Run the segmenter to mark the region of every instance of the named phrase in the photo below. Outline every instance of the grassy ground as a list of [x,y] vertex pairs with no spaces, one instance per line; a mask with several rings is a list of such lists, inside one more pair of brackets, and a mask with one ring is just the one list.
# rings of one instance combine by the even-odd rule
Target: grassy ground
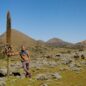
[[[78,73],[74,71],[67,70],[63,71],[60,71],[61,66],[60,68],[60,66],[56,67],[53,67],[45,66],[39,69],[33,68],[31,68],[30,71],[32,74],[32,78],[31,79],[27,78],[22,78],[10,76],[10,77],[6,79],[6,86],[40,86],[44,83],[48,85],[49,86],[86,86],[86,67],[83,67],[81,71]],[[54,72],[59,72],[62,77],[62,79],[61,80],[57,80],[53,78],[54,79],[44,80],[36,80],[36,78],[35,78],[37,74],[41,74],[44,73],[42,74],[51,73],[56,73]],[[1,62],[0,67],[6,67],[7,63],[6,64],[6,59],[2,60],[4,59],[0,59],[0,64]],[[54,50],[52,51],[50,50],[51,55],[52,53],[57,54],[57,52],[62,52],[63,54],[63,49],[58,49],[60,50]],[[65,50],[64,52],[71,51],[69,50]],[[20,61],[18,60],[20,59],[17,60],[17,58],[15,58],[15,61]]]
[[[52,79],[46,80],[40,81],[42,80],[37,80],[35,79],[35,75],[41,73],[45,73],[50,72],[51,73],[58,72],[59,71],[58,67],[52,68],[46,68],[48,67],[41,69],[40,70],[32,69],[30,70],[32,74],[32,78],[31,79],[27,78],[22,79],[13,77],[9,77],[7,80],[7,86],[39,86],[44,83],[48,84],[50,86],[86,86],[86,76],[85,78],[86,74],[86,70],[84,67],[82,71],[79,72],[81,73],[77,73],[72,71],[68,71],[68,70],[60,72],[60,74],[61,74],[63,78],[60,80]],[[35,72],[32,71],[35,70]]]

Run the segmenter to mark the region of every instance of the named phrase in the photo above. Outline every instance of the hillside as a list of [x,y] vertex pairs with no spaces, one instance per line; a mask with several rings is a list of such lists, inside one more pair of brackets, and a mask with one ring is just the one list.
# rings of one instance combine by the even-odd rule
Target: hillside
[[[12,38],[11,43],[13,45],[19,47],[24,44],[25,45],[28,47],[34,47],[36,44],[36,40],[35,40],[28,36],[24,34],[23,33],[16,30],[12,29],[12,36],[11,40]],[[1,35],[0,38],[1,38],[3,43],[6,43],[6,33],[5,33]]]
[[82,41],[76,44],[86,46],[86,40],[85,40],[83,41]]
[[[12,36],[11,40],[12,38],[12,43],[11,44],[16,47],[18,48],[19,47],[24,44],[25,45],[28,47],[34,48],[36,46],[46,47],[50,46],[55,47],[64,47],[73,48],[86,47],[86,41],[84,41],[74,44],[67,42],[64,41],[58,38],[54,38],[50,39],[46,42],[45,42],[41,40],[36,40],[28,36],[21,32],[14,29],[12,29]],[[4,44],[6,43],[6,33],[4,33],[0,36],[0,40],[1,38],[0,45],[2,40],[3,45]]]
[[86,48],[86,40],[79,42],[74,45],[74,47],[79,48]]
[[73,43],[69,43],[57,38],[53,38],[49,40],[46,42],[46,43],[51,46],[56,46],[59,47],[57,46],[61,47],[73,45],[71,44]]

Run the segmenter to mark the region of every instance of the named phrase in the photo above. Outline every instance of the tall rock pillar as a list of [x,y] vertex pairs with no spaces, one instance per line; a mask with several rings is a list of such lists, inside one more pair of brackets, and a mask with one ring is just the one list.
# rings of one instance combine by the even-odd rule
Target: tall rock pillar
[[11,18],[9,10],[7,13],[7,17],[6,28],[6,42],[7,44],[11,44]]

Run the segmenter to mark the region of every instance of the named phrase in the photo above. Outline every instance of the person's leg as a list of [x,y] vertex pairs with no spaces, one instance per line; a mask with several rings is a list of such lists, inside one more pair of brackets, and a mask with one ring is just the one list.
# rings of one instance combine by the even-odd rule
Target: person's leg
[[25,71],[25,77],[28,73],[28,71],[26,65],[26,61],[23,61],[22,63],[24,71]]
[[29,70],[29,62],[27,62],[26,65],[27,70]]
[[[26,62],[26,66],[28,72],[29,70],[29,62]],[[30,77],[31,79],[31,73],[27,72],[27,77]]]

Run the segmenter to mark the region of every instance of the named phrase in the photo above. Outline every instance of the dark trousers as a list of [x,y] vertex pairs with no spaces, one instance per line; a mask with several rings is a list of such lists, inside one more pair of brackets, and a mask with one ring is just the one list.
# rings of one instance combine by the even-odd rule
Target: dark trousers
[[27,77],[31,77],[31,74],[27,71],[29,71],[29,62],[27,61],[22,61],[22,63],[25,73],[26,78]]

